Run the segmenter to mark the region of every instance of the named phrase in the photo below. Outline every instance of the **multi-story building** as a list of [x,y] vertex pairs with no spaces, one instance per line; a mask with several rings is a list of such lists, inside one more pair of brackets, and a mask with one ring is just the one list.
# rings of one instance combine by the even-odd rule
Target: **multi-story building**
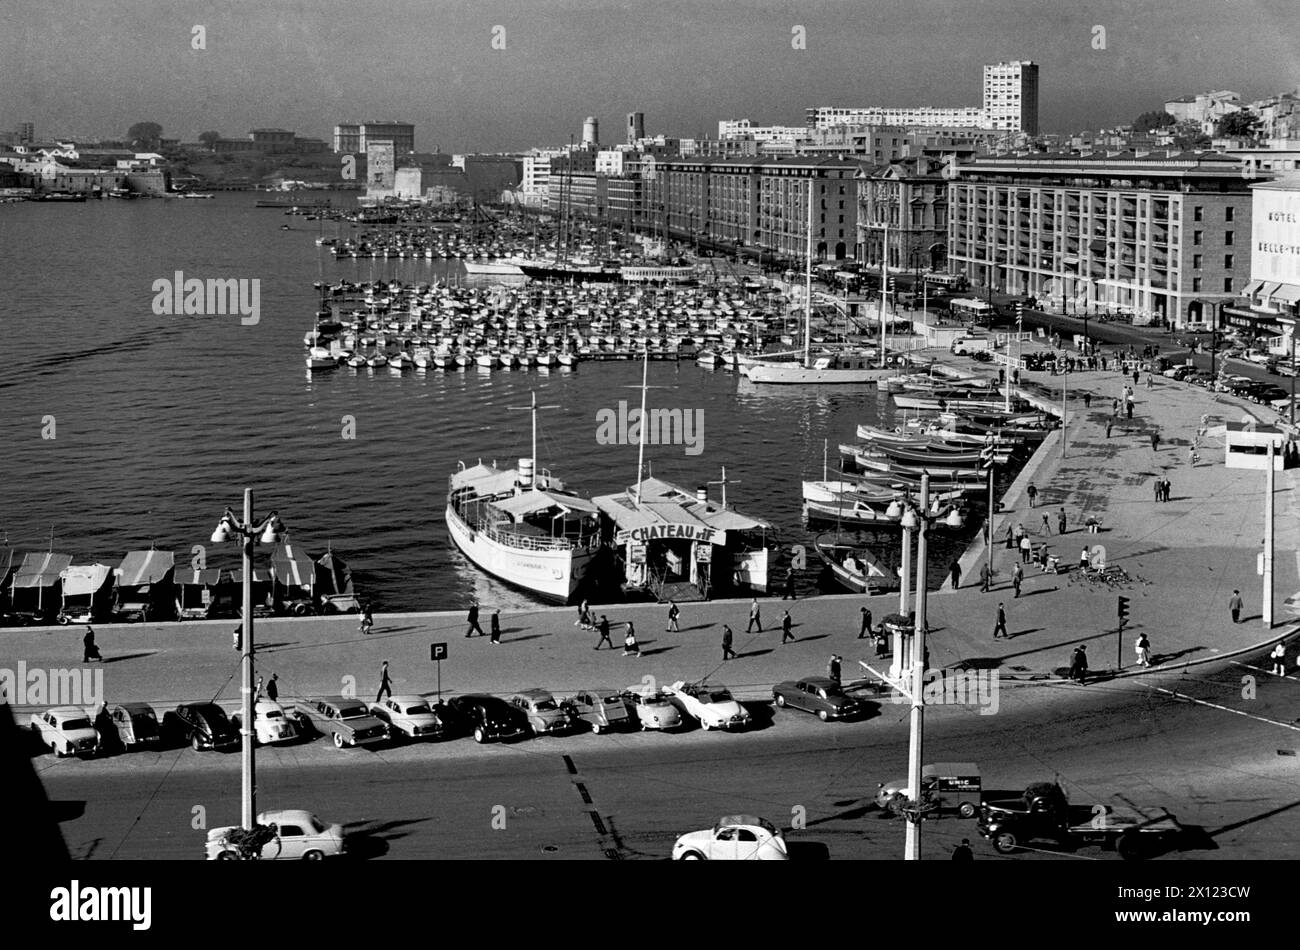
[[917,273],[945,270],[946,264],[948,204],[946,169],[948,161],[940,158],[916,157],[860,169],[857,178],[858,213],[857,218],[859,256],[864,265],[878,268],[885,259],[890,270],[905,270]]
[[285,152],[293,150],[295,142],[295,132],[274,128],[253,129],[248,134],[254,150],[269,152]]
[[645,117],[643,112],[632,112],[627,114],[627,134],[626,145],[633,146],[641,139],[645,137]]
[[1249,259],[1250,279],[1242,290],[1242,298],[1223,308],[1224,323],[1243,327],[1252,333],[1277,338],[1276,350],[1289,355],[1297,336],[1297,326],[1300,322],[1300,176],[1293,173],[1277,179],[1253,184]]
[[1212,134],[1219,119],[1230,113],[1238,111],[1242,108],[1239,95],[1235,92],[1224,90],[1218,90],[1171,100],[1165,102],[1165,111],[1171,115],[1178,121],[1190,121],[1198,123],[1205,134]]
[[811,107],[807,108],[807,126],[812,129],[827,129],[837,125],[860,126],[917,126],[921,127],[952,126],[986,127],[983,110],[977,107],[937,108],[928,106],[910,107],[892,107],[873,106],[861,108]]
[[414,125],[406,123],[386,121],[384,122],[365,122],[357,124],[339,124],[334,127],[334,152],[339,153],[366,152],[370,143],[378,141],[389,141],[393,144],[395,154],[401,156],[414,152]]
[[1300,93],[1286,93],[1250,103],[1248,108],[1260,118],[1259,137],[1273,147],[1294,148],[1300,143]]
[[20,122],[15,128],[17,144],[26,144],[35,142],[34,123],[30,122]]
[[1138,321],[1178,325],[1217,319],[1217,309],[1240,294],[1250,272],[1249,249],[1245,242],[1251,226],[1251,196],[1238,159],[1211,153],[1152,152],[1079,155],[1016,155],[977,158],[961,167],[949,185],[948,270],[963,274],[975,285],[1007,293],[1032,295],[1064,311],[1126,310],[1135,314]]
[[1031,137],[1038,135],[1038,103],[1039,67],[1031,61],[1013,61],[983,66],[983,110],[986,128],[1007,132],[1021,132]]
[[367,196],[373,198],[384,198],[393,196],[395,184],[396,162],[395,150],[391,141],[375,141],[368,144],[366,153],[367,163]]
[[807,233],[807,216],[810,188],[815,188],[813,231],[813,252],[815,257],[839,260],[856,257],[856,224],[857,204],[855,176],[861,166],[857,162],[835,158],[796,157],[763,161],[759,166],[758,219],[759,245],[790,259],[805,257]]

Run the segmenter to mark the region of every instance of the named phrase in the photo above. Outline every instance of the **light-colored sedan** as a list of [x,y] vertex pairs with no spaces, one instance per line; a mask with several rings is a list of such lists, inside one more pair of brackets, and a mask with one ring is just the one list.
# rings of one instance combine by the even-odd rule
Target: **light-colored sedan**
[[579,721],[588,725],[593,733],[598,734],[616,728],[624,727],[631,720],[624,696],[611,689],[599,688],[580,691],[563,701],[572,711]]
[[684,713],[698,720],[703,730],[718,729],[741,729],[751,724],[751,717],[741,704],[734,699],[725,685],[691,684],[679,681],[664,690],[675,706]]
[[52,708],[41,713],[32,713],[30,729],[36,734],[41,744],[47,747],[58,757],[70,755],[91,755],[97,750],[98,737],[90,718],[83,708],[72,706]]
[[442,724],[423,696],[416,695],[398,695],[370,704],[370,713],[388,726],[390,735],[413,740],[435,738],[443,733]]
[[725,816],[712,828],[685,834],[679,837],[674,845],[672,856],[673,860],[788,860],[787,845],[781,833],[769,822],[759,817],[750,815]]
[[[277,810],[264,812],[257,816],[257,824],[274,827],[274,837],[264,845],[261,854],[262,860],[317,860],[346,853],[346,843],[341,824],[326,825],[312,813],[304,810]],[[206,856],[208,860],[232,860],[240,858],[238,848],[230,839],[231,832],[238,831],[240,826],[225,826],[207,831]]]
[[[271,744],[288,742],[297,739],[301,734],[298,724],[287,716],[284,709],[278,702],[268,699],[261,699],[256,702],[254,708],[254,737],[257,744]],[[235,714],[231,720],[236,729],[241,727],[242,714]]]
[[668,730],[680,727],[683,721],[680,711],[662,691],[647,689],[637,685],[628,689],[624,694],[626,701],[635,714],[642,730]]

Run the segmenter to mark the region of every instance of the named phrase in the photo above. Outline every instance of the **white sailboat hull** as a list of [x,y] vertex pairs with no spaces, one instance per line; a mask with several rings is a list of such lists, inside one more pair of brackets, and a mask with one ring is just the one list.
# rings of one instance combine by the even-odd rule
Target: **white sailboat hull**
[[567,604],[586,574],[596,553],[596,549],[565,549],[548,550],[515,548],[485,535],[466,524],[450,504],[444,514],[449,533],[457,548],[480,570],[548,600]]
[[753,383],[784,384],[873,384],[898,374],[895,368],[808,368],[797,362],[783,363],[756,363],[749,365],[747,375]]

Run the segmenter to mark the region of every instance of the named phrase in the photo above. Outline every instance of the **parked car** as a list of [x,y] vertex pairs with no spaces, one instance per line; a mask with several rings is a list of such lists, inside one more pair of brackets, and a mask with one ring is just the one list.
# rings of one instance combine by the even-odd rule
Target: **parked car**
[[1279,401],[1287,401],[1290,396],[1289,392],[1281,387],[1274,384],[1264,383],[1251,390],[1248,398],[1262,404],[1273,404]]
[[424,697],[415,695],[400,695],[386,698],[382,701],[370,704],[370,713],[387,726],[391,738],[402,737],[412,740],[441,737],[446,730],[444,725]]
[[691,684],[679,681],[665,688],[665,693],[679,710],[697,720],[705,731],[715,728],[732,730],[747,727],[752,721],[750,715],[732,696],[727,687],[719,684],[709,685],[701,683]]
[[[319,860],[325,857],[343,855],[346,851],[346,841],[341,824],[325,825],[316,815],[304,810],[277,810],[260,813],[256,820],[259,825],[274,826],[275,837],[264,846],[261,855],[262,860]],[[229,837],[240,826],[226,826],[208,830],[205,851],[208,860],[231,860],[239,858],[238,850]]]
[[522,710],[500,698],[487,694],[466,694],[451,698],[447,704],[452,713],[465,721],[467,729],[479,744],[489,741],[520,738],[529,735],[528,719]]
[[94,722],[101,751],[117,750],[130,751],[142,747],[159,747],[162,741],[159,722],[152,707],[144,703],[123,703],[106,708],[102,716],[97,717]]
[[48,747],[56,757],[71,755],[90,755],[96,752],[98,745],[97,735],[90,718],[82,707],[62,706],[31,714],[30,728],[42,745]]
[[550,692],[539,688],[534,688],[517,692],[509,697],[508,702],[524,713],[530,731],[534,736],[546,734],[560,734],[573,731],[576,727],[576,716],[570,708],[562,707]]
[[162,734],[174,744],[189,744],[197,751],[237,748],[240,744],[240,736],[220,706],[210,702],[181,704],[163,717]]
[[1179,381],[1184,379],[1191,374],[1195,372],[1195,367],[1184,364],[1180,364],[1169,368],[1162,372],[1163,376]]
[[680,712],[667,695],[661,691],[637,686],[631,688],[623,693],[627,704],[634,714],[641,730],[668,730],[680,727],[683,721]]
[[337,748],[377,745],[387,740],[388,732],[384,724],[369,713],[367,708],[361,701],[338,696],[302,699],[293,704],[292,711],[304,735],[318,734],[331,736],[334,744]]
[[[257,744],[271,744],[287,742],[299,738],[302,732],[297,722],[289,717],[278,702],[266,699],[256,701],[254,708],[254,736]],[[242,726],[242,714],[235,714],[232,718],[233,725],[238,729]]]
[[796,681],[786,681],[773,686],[773,699],[778,707],[798,709],[816,715],[824,722],[829,720],[850,718],[865,712],[867,706],[858,699],[845,694],[839,686],[827,677],[810,677]]
[[781,833],[767,820],[751,815],[733,815],[722,817],[714,827],[680,835],[673,846],[672,860],[788,860],[787,845]]
[[599,734],[605,731],[625,726],[631,722],[631,716],[624,696],[612,689],[601,688],[580,691],[563,702],[573,710],[573,715],[579,723],[585,723],[593,733]]

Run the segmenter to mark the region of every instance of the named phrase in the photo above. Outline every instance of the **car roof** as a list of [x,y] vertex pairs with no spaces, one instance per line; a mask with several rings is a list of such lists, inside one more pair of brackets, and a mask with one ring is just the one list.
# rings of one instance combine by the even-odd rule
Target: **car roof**
[[427,704],[429,701],[426,697],[415,694],[398,694],[390,697],[391,701],[400,705],[407,705],[421,703]]
[[123,702],[111,708],[121,708],[131,714],[136,714],[153,713],[154,711],[149,704],[141,702]]
[[287,823],[296,824],[307,824],[313,816],[312,812],[301,809],[283,809],[261,812],[258,816],[259,823],[264,824],[272,823],[281,824]]
[[764,827],[769,824],[763,819],[753,815],[739,814],[724,816],[718,820],[718,826],[745,825],[759,827]]
[[532,699],[549,698],[554,699],[553,695],[547,690],[540,688],[529,688],[531,689],[521,690],[513,694],[514,696],[532,698]]
[[50,714],[60,718],[69,717],[85,718],[89,715],[84,708],[75,706],[62,706],[58,707],[53,707],[48,710]]
[[820,688],[829,688],[836,685],[828,677],[820,676],[811,676],[792,681],[797,683],[801,682],[813,687]]

